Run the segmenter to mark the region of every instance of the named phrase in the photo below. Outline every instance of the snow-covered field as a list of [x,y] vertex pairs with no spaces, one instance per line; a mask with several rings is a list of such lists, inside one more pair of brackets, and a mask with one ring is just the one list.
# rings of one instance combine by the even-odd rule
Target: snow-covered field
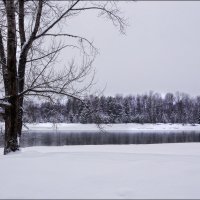
[[199,188],[200,182],[200,143],[185,143],[183,144],[165,144],[143,145],[127,145],[75,146],[53,147],[31,147],[22,149],[21,152],[15,153],[5,156],[2,155],[3,149],[0,149],[0,178],[1,182],[0,191],[0,198],[81,198],[174,198],[200,198],[200,192]]
[[[183,124],[161,124],[163,123],[157,124],[144,124],[130,123],[128,124],[107,124],[109,125],[102,124],[101,127],[103,130],[110,131],[120,131],[135,132],[139,132],[144,131],[142,132],[148,131],[146,132],[155,131],[177,131],[200,131],[200,125],[198,124],[193,125],[189,124],[181,125]],[[75,124],[59,123],[55,124],[49,123],[45,123],[29,124],[27,123],[25,128],[24,126],[24,130],[37,131],[49,131],[53,130],[66,131],[99,131],[99,127],[96,126],[98,125],[92,124]]]

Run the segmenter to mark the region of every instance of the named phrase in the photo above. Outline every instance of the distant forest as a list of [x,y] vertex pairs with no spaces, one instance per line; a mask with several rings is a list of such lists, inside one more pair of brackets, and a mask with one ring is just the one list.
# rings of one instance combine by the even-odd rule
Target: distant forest
[[119,95],[114,97],[108,96],[109,97],[104,96],[98,97],[93,95],[84,98],[83,102],[76,99],[68,99],[64,105],[58,101],[57,103],[44,102],[40,104],[32,101],[26,101],[24,109],[24,122],[36,123],[41,122],[48,122],[59,123],[63,122],[68,123],[184,123],[200,123],[200,96],[194,97],[190,97],[189,95],[182,93],[167,93],[164,97],[157,93],[150,92],[149,94],[139,95],[132,95],[124,97]]

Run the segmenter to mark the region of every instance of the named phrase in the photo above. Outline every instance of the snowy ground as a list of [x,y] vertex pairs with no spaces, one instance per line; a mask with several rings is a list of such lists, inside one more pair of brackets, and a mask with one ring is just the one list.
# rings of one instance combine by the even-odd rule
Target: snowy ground
[[180,198],[200,198],[200,192],[199,188],[200,182],[200,143],[185,143],[183,144],[165,144],[143,145],[123,145],[79,146],[49,147],[31,147],[22,149],[21,152],[12,154],[5,156],[2,155],[3,149],[0,149],[0,178],[1,182],[0,193],[0,198],[87,198]]
[[[163,123],[157,124],[142,124],[131,123],[127,124],[117,124],[101,125],[101,128],[103,128],[103,130],[110,131],[117,131],[138,132],[143,132],[148,131],[146,132],[155,131],[171,131],[196,131],[200,131],[200,125],[198,124],[193,125],[189,124],[181,125],[183,124],[161,124]],[[56,130],[54,129],[61,131],[99,131],[99,127],[96,126],[98,125],[92,124],[74,124],[60,123],[54,124],[50,123],[46,123],[28,124],[27,122],[26,126],[28,127],[24,127],[24,130],[37,131],[47,131]]]

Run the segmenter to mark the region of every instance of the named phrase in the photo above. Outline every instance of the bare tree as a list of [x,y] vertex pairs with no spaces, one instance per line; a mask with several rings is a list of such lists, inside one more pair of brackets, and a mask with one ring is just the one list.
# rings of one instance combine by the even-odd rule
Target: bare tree
[[[63,31],[63,25],[67,23],[70,19],[77,16],[86,11],[90,12],[97,11],[99,16],[105,17],[111,20],[115,26],[117,26],[122,33],[124,32],[125,20],[120,12],[117,2],[87,2],[78,0],[74,1],[59,2],[44,0],[0,0],[0,57],[1,77],[0,84],[2,97],[0,101],[0,105],[4,110],[3,115],[5,122],[5,137],[4,154],[14,151],[19,150],[19,140],[22,130],[23,102],[25,97],[32,96],[47,98],[53,101],[56,96],[64,96],[81,99],[81,94],[91,86],[93,81],[93,76],[86,86],[83,82],[87,76],[92,72],[92,65],[97,51],[93,44],[87,38],[71,33],[67,33]],[[59,52],[65,48],[70,48],[79,50],[82,54],[82,64],[78,66],[75,59],[68,65],[64,67],[59,71],[54,68]]]

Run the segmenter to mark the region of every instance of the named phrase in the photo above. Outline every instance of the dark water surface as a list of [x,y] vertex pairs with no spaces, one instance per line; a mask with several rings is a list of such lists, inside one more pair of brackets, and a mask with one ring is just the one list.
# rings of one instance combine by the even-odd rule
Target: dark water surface
[[[29,131],[31,132],[24,132],[21,139],[21,147],[38,146],[52,146],[75,145],[84,145],[107,144],[144,144],[167,143],[173,143],[194,142],[200,142],[200,132],[195,131],[177,132],[140,132],[136,133],[126,132],[62,132],[56,131],[46,132],[42,131],[42,132],[36,131],[38,132]],[[3,147],[3,137],[4,136],[0,135],[0,146]]]

